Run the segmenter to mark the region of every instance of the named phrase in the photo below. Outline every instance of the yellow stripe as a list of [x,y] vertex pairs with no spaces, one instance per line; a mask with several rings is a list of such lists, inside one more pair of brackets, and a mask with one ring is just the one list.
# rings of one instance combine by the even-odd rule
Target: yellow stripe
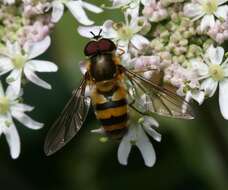
[[127,113],[127,106],[123,106],[115,108],[110,108],[106,110],[96,111],[96,115],[97,119],[107,119],[113,116],[115,117],[123,115],[126,113]]

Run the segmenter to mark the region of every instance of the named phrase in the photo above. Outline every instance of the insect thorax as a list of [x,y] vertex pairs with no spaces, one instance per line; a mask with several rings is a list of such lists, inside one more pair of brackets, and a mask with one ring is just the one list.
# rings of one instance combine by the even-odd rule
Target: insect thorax
[[117,70],[115,62],[114,63],[112,54],[99,54],[90,58],[91,63],[90,70],[91,75],[94,80],[98,82],[101,81],[109,80],[114,78],[117,72]]

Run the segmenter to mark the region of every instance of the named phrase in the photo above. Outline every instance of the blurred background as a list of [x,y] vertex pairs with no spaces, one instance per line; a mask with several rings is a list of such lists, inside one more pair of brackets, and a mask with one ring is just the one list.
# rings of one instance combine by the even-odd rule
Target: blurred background
[[[55,190],[106,190],[127,189],[136,190],[140,189],[173,190],[228,190],[228,122],[223,119],[220,113],[218,105],[218,95],[209,100],[202,106],[193,105],[196,113],[196,119],[191,121],[186,121],[156,117],[160,124],[159,132],[164,136],[161,143],[153,142],[157,155],[157,161],[154,167],[150,168],[145,167],[139,152],[135,147],[130,155],[128,166],[122,166],[118,163],[117,156],[117,151],[118,145],[111,142],[103,143],[99,142],[99,136],[95,134],[91,134],[90,130],[99,127],[92,110],[91,110],[84,126],[76,137],[63,149],[51,157],[45,157],[43,150],[44,139],[49,128],[58,116],[71,95],[71,91],[78,87],[81,76],[78,63],[84,58],[83,49],[88,40],[81,37],[76,31],[78,24],[67,11],[64,18],[58,23],[53,32],[52,37],[52,44],[49,51],[41,58],[55,62],[59,67],[58,73],[45,74],[41,76],[52,84],[53,90],[49,91],[40,88],[32,84],[28,84],[25,88],[25,103],[36,107],[31,116],[38,121],[45,123],[45,127],[41,130],[37,131],[33,131],[26,128],[18,123],[16,123],[21,139],[22,147],[22,151],[19,159],[13,161],[10,157],[8,146],[3,135],[0,141],[0,190],[12,190],[16,189],[29,190],[38,190],[42,189]],[[88,14],[98,24],[102,24],[108,17],[117,20],[121,20],[122,16],[115,11],[107,11],[100,15]],[[100,4],[105,1],[96,0]]]

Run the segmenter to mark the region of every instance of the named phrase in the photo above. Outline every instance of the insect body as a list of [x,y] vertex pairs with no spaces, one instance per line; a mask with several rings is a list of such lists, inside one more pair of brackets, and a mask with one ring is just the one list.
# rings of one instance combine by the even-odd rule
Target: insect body
[[[113,138],[117,139],[122,137],[126,131],[127,127],[128,116],[127,99],[127,95],[125,87],[119,83],[120,82],[114,79],[111,80],[102,84],[96,85],[96,86],[92,92],[91,96],[95,111],[96,117],[100,122],[106,133],[108,135]],[[100,88],[100,86],[104,87],[102,86],[105,85],[105,88]]]
[[[164,116],[168,116],[176,118],[180,118],[189,119],[193,118],[190,106],[180,97],[171,91],[152,82],[137,74],[143,71],[131,71],[120,65],[120,59],[118,55],[116,55],[116,46],[111,40],[102,38],[98,35],[85,46],[84,52],[88,59],[87,69],[79,88],[74,91],[72,96],[60,116],[49,131],[46,139],[44,149],[46,154],[50,155],[56,152],[71,140],[77,133],[82,126],[87,115],[91,101],[94,108],[96,117],[100,122],[107,135],[115,139],[121,139],[127,131],[129,118],[128,111],[130,107],[142,114],[149,115],[152,113],[156,113]],[[85,97],[85,90],[87,85],[89,85],[91,89],[91,93],[90,97]],[[128,89],[125,85],[126,80],[130,86]],[[183,104],[186,110],[183,113]]]
[[121,84],[122,80],[121,74],[118,69],[119,61],[118,57],[116,57],[115,52],[116,48],[115,44],[111,41],[107,39],[101,39],[97,41],[93,41],[89,42],[85,48],[85,53],[89,58],[89,62],[88,71],[93,84],[91,96],[92,103],[95,111],[96,117],[100,122],[107,135],[113,138],[117,139],[122,137],[126,131],[127,125],[128,116],[127,101],[127,95],[126,90],[123,84]]

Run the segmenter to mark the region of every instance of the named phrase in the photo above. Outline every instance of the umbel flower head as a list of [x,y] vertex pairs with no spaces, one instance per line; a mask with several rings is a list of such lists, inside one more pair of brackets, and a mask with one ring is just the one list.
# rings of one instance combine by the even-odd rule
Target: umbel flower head
[[[120,9],[123,14],[124,22],[108,19],[101,26],[79,27],[78,30],[81,35],[91,38],[91,30],[96,34],[100,29],[104,29],[101,35],[114,41],[118,50],[122,49],[121,64],[128,69],[154,68],[163,74],[160,81],[162,85],[171,84],[180,96],[187,100],[194,99],[201,105],[208,97],[212,97],[219,86],[219,104],[223,118],[228,119],[228,101],[227,97],[228,87],[227,59],[224,58],[224,51],[223,47],[217,47],[218,43],[223,46],[228,38],[228,0],[113,0],[110,9]],[[16,128],[13,121],[13,117],[28,127],[38,129],[43,125],[32,120],[25,113],[33,108],[19,102],[23,85],[22,78],[48,89],[52,88],[49,84],[38,77],[34,72],[57,72],[57,66],[51,62],[38,60],[35,58],[45,52],[51,43],[49,36],[51,30],[54,26],[63,16],[65,7],[69,10],[79,23],[83,25],[91,25],[95,23],[87,15],[87,11],[94,13],[101,13],[103,9],[83,0],[55,0],[51,1],[45,0],[40,1],[34,0],[2,0],[0,8],[0,73],[1,79],[9,73],[6,80],[9,85],[5,93],[1,89],[0,98],[0,134],[5,134],[10,147],[12,158],[18,157],[20,150],[20,143]],[[147,135],[158,141],[162,138],[155,130],[159,123],[149,116],[132,117],[130,122],[128,131],[121,141],[118,151],[118,159],[121,164],[126,165],[132,147],[136,146],[140,151],[147,166],[153,166],[156,158],[154,149]],[[150,80],[156,77],[156,72],[150,70],[140,74]],[[216,46],[209,46],[211,43]]]
[[33,107],[27,105],[22,103],[20,103],[19,98],[20,98],[22,94],[15,94],[15,92],[11,85],[7,89],[5,93],[4,92],[1,82],[0,81],[0,136],[2,135],[1,134],[5,134],[7,142],[8,142],[10,149],[11,156],[14,160],[15,159],[19,156],[20,152],[20,141],[18,133],[15,125],[13,119],[14,118],[21,123],[27,127],[31,129],[40,129],[43,125],[44,124],[35,121],[30,118],[25,112],[29,112],[33,110]]

